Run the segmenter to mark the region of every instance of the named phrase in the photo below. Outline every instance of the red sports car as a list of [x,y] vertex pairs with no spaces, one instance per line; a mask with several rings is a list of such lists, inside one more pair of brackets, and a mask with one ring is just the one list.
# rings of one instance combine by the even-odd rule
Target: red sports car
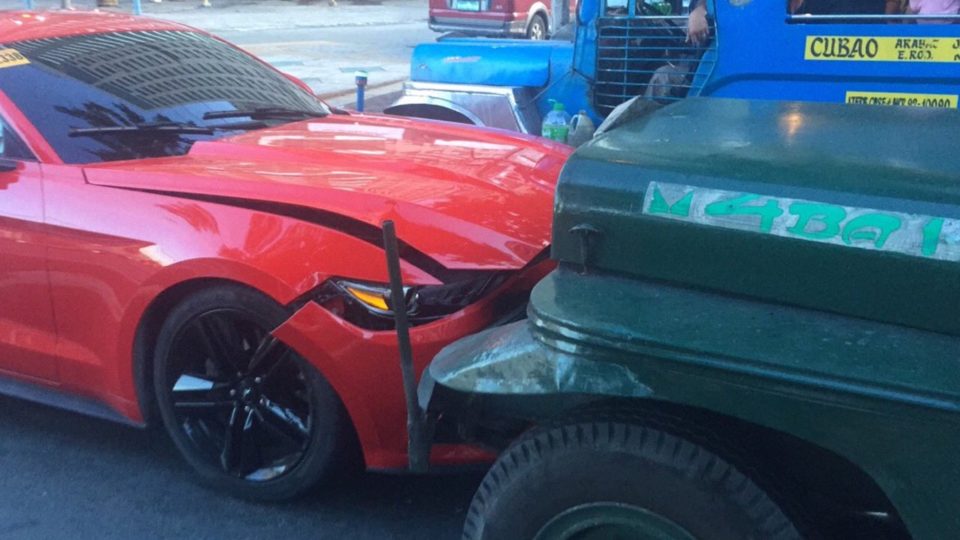
[[[206,483],[252,499],[280,499],[297,495],[355,457],[374,470],[402,467],[406,461],[405,413],[392,309],[405,309],[412,323],[411,337],[418,370],[446,343],[521,313],[527,291],[546,272],[553,189],[568,148],[515,134],[381,116],[348,114],[319,102],[304,85],[216,37],[173,23],[121,15],[5,12],[0,21],[0,392],[139,425],[160,417],[181,452]],[[406,305],[392,305],[385,285],[388,279],[379,226],[387,218],[397,223]],[[451,445],[433,454],[437,465],[485,459],[479,450]]]

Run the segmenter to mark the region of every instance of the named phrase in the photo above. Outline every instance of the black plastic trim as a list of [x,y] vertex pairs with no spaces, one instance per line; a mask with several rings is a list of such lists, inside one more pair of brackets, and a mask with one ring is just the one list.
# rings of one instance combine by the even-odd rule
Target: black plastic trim
[[45,387],[39,384],[18,381],[0,374],[0,394],[74,412],[97,418],[135,427],[142,428],[145,424],[132,421],[104,403],[90,398],[68,394],[58,389]]

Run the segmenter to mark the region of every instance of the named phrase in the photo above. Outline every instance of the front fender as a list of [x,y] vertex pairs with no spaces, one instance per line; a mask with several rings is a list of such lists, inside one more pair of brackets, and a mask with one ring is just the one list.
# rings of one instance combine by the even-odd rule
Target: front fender
[[430,384],[436,383],[456,391],[466,393],[525,395],[529,396],[561,393],[640,398],[649,396],[651,391],[634,372],[624,365],[600,361],[564,352],[545,345],[533,336],[528,320],[518,322],[488,330],[453,343],[442,350],[429,367]]
[[[68,267],[74,260],[58,255],[54,268],[60,281],[75,289],[88,290],[100,300],[85,313],[63,311],[75,331],[60,336],[63,362],[80,367],[71,369],[74,382],[91,387],[102,387],[103,398],[133,420],[140,421],[134,362],[130,360],[139,327],[158,298],[174,288],[193,282],[218,281],[233,282],[257,290],[284,306],[333,276],[350,276],[360,280],[385,282],[388,278],[382,249],[340,231],[283,216],[205,202],[181,203],[170,197],[129,192],[127,202],[143,215],[139,221],[129,220],[113,236],[101,235],[98,242],[114,242],[122,256],[98,259],[98,264],[66,283],[66,277],[78,273]],[[436,283],[426,273],[405,261],[401,262],[405,283]],[[110,334],[88,332],[85,321],[93,316],[110,322]],[[106,228],[109,224],[97,222],[89,226]],[[189,217],[202,216],[202,221]]]

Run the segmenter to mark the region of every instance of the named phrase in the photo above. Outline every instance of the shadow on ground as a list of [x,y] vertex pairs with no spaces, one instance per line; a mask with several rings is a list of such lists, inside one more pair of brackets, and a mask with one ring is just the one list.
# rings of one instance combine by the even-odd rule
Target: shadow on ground
[[364,474],[347,483],[322,490],[302,500],[286,504],[264,505],[237,500],[199,487],[161,429],[140,430],[0,396],[0,486],[0,538],[138,538],[212,538],[411,539],[458,538],[465,509],[481,477],[478,472],[419,477],[399,475]]

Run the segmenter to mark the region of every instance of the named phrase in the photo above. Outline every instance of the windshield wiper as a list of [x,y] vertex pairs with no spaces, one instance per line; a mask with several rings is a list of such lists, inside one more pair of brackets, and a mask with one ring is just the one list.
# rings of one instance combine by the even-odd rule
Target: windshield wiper
[[69,136],[74,137],[118,133],[156,133],[189,134],[209,135],[214,133],[216,128],[210,127],[206,127],[170,122],[162,122],[158,123],[144,123],[132,125],[92,127],[88,128],[74,128],[69,131]]
[[189,124],[170,122],[147,123],[125,126],[111,126],[84,128],[74,128],[69,133],[70,137],[120,133],[157,133],[210,135],[218,131],[240,131],[261,129],[268,126],[264,122],[256,121],[248,121],[210,126],[197,126]]
[[249,117],[254,120],[263,119],[288,119],[311,118],[320,118],[329,115],[324,111],[315,111],[300,109],[262,107],[260,108],[217,111],[211,111],[204,114],[202,119],[217,119],[239,117]]

